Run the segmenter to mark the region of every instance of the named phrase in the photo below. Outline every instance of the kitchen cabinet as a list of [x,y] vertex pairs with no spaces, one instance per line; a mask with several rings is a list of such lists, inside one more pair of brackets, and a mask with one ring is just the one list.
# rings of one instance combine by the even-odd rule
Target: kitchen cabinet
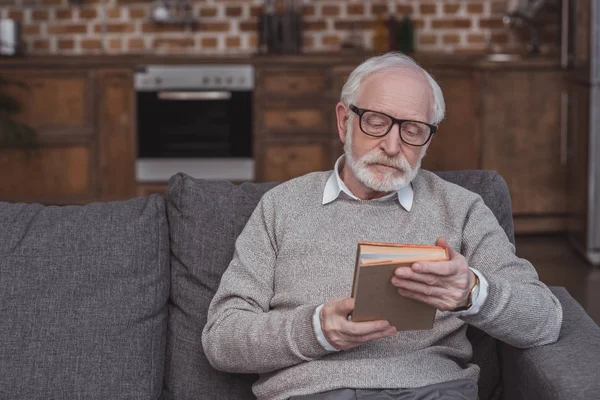
[[516,229],[520,232],[554,230],[564,230],[566,226],[566,131],[563,126],[562,97],[566,89],[564,72],[554,70],[499,70],[483,72],[481,87],[482,95],[482,119],[483,141],[482,168],[499,172],[505,178],[511,193],[513,211]]
[[[536,60],[529,65],[519,64],[508,65],[467,63],[438,64],[424,59],[420,64],[431,73],[442,88],[446,105],[446,117],[440,124],[422,164],[422,168],[434,171],[477,169],[495,170],[503,176],[511,192],[516,232],[563,231],[566,227],[566,140],[562,114],[564,86],[564,73],[554,64]],[[345,62],[313,68],[301,68],[293,63],[288,67],[258,66],[257,73],[255,120],[257,172],[257,181],[286,180],[314,171],[331,169],[335,161],[344,151],[338,136],[335,115],[335,105],[338,101],[343,84],[358,63]]]
[[29,153],[16,149],[0,149],[0,169],[2,177],[0,188],[0,200],[5,201],[39,202],[45,204],[83,204],[95,201],[132,198],[135,193],[135,184],[134,95],[131,69],[79,69],[31,68],[18,70],[0,69],[1,76],[26,84],[27,88],[10,87],[7,92],[22,103],[22,111],[14,118],[35,128],[39,136],[39,147]]

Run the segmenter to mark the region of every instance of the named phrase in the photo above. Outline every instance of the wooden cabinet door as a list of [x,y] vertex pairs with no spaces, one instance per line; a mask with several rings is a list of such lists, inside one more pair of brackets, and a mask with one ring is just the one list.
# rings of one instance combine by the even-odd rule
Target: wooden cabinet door
[[67,72],[29,70],[18,72],[1,72],[5,78],[24,84],[25,88],[17,86],[6,86],[7,93],[21,103],[22,111],[14,118],[19,122],[27,124],[35,128],[38,132],[42,141],[50,141],[61,140],[65,137],[74,136],[78,137],[93,136],[93,90],[88,71],[71,71]]
[[541,215],[562,214],[566,212],[566,159],[561,116],[561,96],[564,91],[564,76],[562,71],[542,70],[522,70],[506,71],[496,70],[485,73],[482,89],[483,97],[483,121],[484,143],[483,168],[498,171],[506,180],[511,193],[513,211],[515,215]]
[[129,70],[100,70],[97,76],[96,90],[98,101],[98,131],[99,153],[98,167],[99,183],[99,193],[102,200],[119,200],[133,197],[136,193],[135,163],[137,154],[137,144],[135,132],[135,104],[133,80],[133,72]]
[[28,156],[20,150],[8,149],[0,149],[0,200],[16,202],[36,202],[44,204],[81,204],[94,201],[95,185],[94,163],[95,159],[95,145],[61,145],[59,146],[45,146],[35,150]]
[[260,171],[258,175],[260,181],[284,181],[307,174],[311,172],[320,171],[331,169],[327,164],[327,152],[324,144],[314,143],[307,143],[305,144],[267,144],[264,146],[263,157],[260,161]]
[[481,167],[481,136],[479,128],[479,100],[476,77],[473,71],[466,70],[438,70],[433,72],[434,77],[440,86],[444,96],[446,108],[445,117],[438,126],[438,131],[433,137],[422,163],[424,169],[435,171],[462,170],[467,169],[477,169]]

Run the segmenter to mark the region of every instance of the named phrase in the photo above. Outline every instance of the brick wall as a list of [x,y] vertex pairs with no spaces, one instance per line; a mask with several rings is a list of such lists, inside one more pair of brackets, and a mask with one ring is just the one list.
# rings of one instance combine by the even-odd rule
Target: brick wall
[[[70,0],[0,0],[0,17],[17,19],[22,25],[24,46],[27,54],[99,54],[135,53],[242,54],[255,52],[257,44],[257,17],[262,7],[262,0],[191,0],[193,15],[200,21],[196,26],[158,25],[149,21],[154,0],[78,0],[82,5],[71,5]],[[413,19],[416,29],[416,49],[422,51],[467,52],[484,52],[488,50],[515,50],[523,47],[523,40],[503,26],[502,17],[507,7],[507,0],[322,0],[304,0],[304,52],[337,51],[353,26],[366,48],[371,48],[374,23],[379,12],[390,12],[400,17],[407,14]],[[550,30],[550,42],[555,48],[557,27],[555,23]]]

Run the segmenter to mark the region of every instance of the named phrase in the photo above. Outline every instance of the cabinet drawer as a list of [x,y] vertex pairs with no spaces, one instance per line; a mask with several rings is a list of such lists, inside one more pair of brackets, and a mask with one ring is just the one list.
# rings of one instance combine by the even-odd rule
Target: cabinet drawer
[[265,145],[264,152],[264,156],[262,160],[262,175],[261,180],[266,181],[283,181],[304,175],[311,172],[325,170],[329,169],[326,163],[326,156],[327,152],[323,144],[290,144],[280,145],[271,144]]
[[321,109],[295,109],[275,110],[271,109],[264,112],[264,126],[268,131],[283,132],[300,132],[304,134],[309,134],[314,131],[318,131],[322,132],[328,129],[327,118]]
[[268,96],[283,96],[287,98],[291,98],[304,97],[318,95],[323,95],[329,90],[329,81],[325,71],[314,70],[312,71],[278,69],[276,70],[263,70],[263,82],[264,94]]

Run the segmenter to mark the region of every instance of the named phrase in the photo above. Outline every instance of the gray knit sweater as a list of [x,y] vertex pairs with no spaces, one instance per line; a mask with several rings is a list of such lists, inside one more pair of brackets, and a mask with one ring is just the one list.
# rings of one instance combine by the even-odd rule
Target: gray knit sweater
[[[492,213],[479,196],[422,169],[413,182],[414,206],[409,213],[396,201],[381,202],[341,199],[322,205],[324,186],[331,172],[312,173],[279,185],[264,195],[237,241],[234,257],[210,306],[202,341],[208,359],[215,368],[230,372],[259,373],[260,377],[252,389],[259,399],[285,399],[291,396],[321,392],[339,388],[399,388],[416,387],[457,379],[478,379],[479,368],[469,362],[473,350],[465,334],[468,324],[478,327],[492,336],[517,347],[537,346],[557,341],[562,319],[562,310],[559,302],[539,279],[531,263],[515,256],[513,247]],[[437,312],[434,329],[427,331],[399,332],[394,336],[373,341],[348,351],[330,353],[318,343],[312,325],[312,314],[317,306],[332,299],[351,295],[356,246],[358,241],[434,244],[438,237],[445,237],[451,246],[466,257],[469,265],[482,273],[490,283],[488,297],[478,314],[460,318],[446,312]]]

